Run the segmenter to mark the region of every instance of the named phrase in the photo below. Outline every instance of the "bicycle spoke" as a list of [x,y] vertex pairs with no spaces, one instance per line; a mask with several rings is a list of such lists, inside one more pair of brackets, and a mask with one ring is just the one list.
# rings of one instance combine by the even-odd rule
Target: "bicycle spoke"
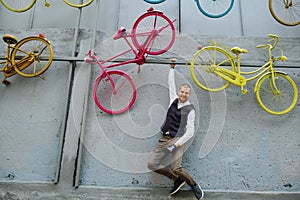
[[[284,114],[288,112],[295,106],[296,102],[298,96],[296,86],[292,80],[292,79],[285,75],[278,73],[273,74],[275,75],[274,79],[276,86],[274,85],[271,74],[265,75],[259,82],[257,86],[257,91],[256,95],[259,103],[266,111],[272,114]],[[277,90],[274,89],[277,88]]]
[[152,55],[158,55],[164,53],[169,49],[170,49],[174,42],[175,38],[175,29],[173,23],[165,16],[161,13],[157,12],[151,12],[145,14],[138,18],[134,25],[133,24],[132,33],[133,37],[132,38],[133,43],[136,48],[141,49],[146,48],[146,53]]
[[132,94],[131,91],[132,90],[131,86],[127,80],[123,77],[116,80],[115,81],[116,85],[115,86],[115,92],[111,100],[112,108],[114,110],[119,110],[125,107],[129,104],[132,97],[133,96],[127,94]]
[[[45,48],[43,47],[46,46],[42,43],[38,41],[34,41],[36,42],[29,43],[29,45],[27,47],[27,50],[24,51],[30,52],[35,55],[38,56],[42,54]],[[30,68],[30,67],[22,71],[25,73],[31,74],[35,74],[38,71],[43,67],[38,60],[34,58],[33,67],[33,69]],[[38,66],[36,62],[39,62],[39,64]],[[26,48],[26,47],[22,47],[25,48]]]
[[[119,114],[129,109],[132,105],[135,99],[136,93],[133,83],[129,77],[122,72],[114,71],[108,71],[108,75],[110,76],[111,80],[107,77],[101,77],[97,79],[94,89],[94,97],[95,101],[99,108],[106,112],[110,114]],[[113,89],[111,79],[113,81],[115,89],[114,87]]]
[[202,13],[208,17],[215,18],[223,17],[225,15],[232,9],[234,1],[232,0],[196,0],[197,5],[199,9]]
[[263,86],[261,88],[264,92],[269,93],[274,95],[274,89],[273,89],[270,87],[271,83],[271,82],[270,80],[269,87],[267,88]]
[[37,73],[36,72],[37,66],[36,67],[36,62],[34,62],[33,65],[34,66],[33,69],[33,74]]
[[23,64],[18,64],[18,66],[15,70],[21,75],[27,77],[32,77],[40,75],[46,71],[49,67],[52,62],[53,54],[52,49],[49,43],[44,40],[43,38],[37,37],[29,37],[19,42],[14,48],[14,49],[12,53],[13,62],[16,63],[21,63]]
[[208,46],[198,51],[193,57],[190,69],[193,79],[197,85],[206,90],[211,91],[219,91],[224,89],[231,84],[214,72],[219,72],[218,68],[223,67],[221,68],[226,68],[231,71],[235,70],[232,62],[229,58],[229,54],[225,53],[225,51],[220,48],[212,46]]
[[207,65],[203,65],[202,67],[199,66],[195,67],[195,72],[197,73],[197,77],[202,77],[202,78],[204,81],[205,85],[209,88],[216,88],[223,84],[223,80],[216,74],[212,72],[211,71],[210,69],[211,67]]
[[155,15],[153,23],[153,28],[152,29],[156,30],[157,16],[158,15]]
[[284,25],[291,26],[295,26],[300,24],[300,0],[287,1],[279,0],[269,0],[269,9],[271,13],[275,20]]

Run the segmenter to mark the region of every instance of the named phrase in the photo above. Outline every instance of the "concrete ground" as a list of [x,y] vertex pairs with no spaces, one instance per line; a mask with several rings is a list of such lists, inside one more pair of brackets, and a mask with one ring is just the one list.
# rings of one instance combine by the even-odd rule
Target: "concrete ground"
[[[61,187],[60,185],[54,185],[50,183],[18,183],[0,182],[0,200],[73,200],[131,200],[135,199],[140,200],[180,200],[189,200],[196,199],[192,191],[188,190],[183,190],[174,195],[170,196],[166,188],[147,189],[143,188],[104,188],[82,187],[76,189],[72,188]],[[288,192],[270,192],[248,191],[250,192],[242,191],[228,191],[205,190],[204,200],[300,200],[300,192],[286,193]]]

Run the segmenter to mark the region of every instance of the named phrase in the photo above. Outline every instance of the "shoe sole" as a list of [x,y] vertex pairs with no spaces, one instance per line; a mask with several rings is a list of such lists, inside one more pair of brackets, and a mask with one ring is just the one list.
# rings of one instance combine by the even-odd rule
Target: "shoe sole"
[[185,182],[183,182],[176,190],[169,194],[171,194],[172,195],[176,193],[180,190],[180,188],[184,186]]
[[204,198],[204,192],[201,186],[198,184],[199,187],[202,193],[202,197],[197,200],[203,200]]
[[199,199],[202,200],[204,199],[204,192],[202,188],[201,189],[201,185],[200,188],[202,193],[202,197]]

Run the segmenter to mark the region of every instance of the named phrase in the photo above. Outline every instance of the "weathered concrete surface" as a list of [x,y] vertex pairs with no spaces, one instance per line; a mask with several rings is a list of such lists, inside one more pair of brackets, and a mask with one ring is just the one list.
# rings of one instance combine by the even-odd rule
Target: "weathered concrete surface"
[[[283,116],[272,116],[261,109],[256,100],[253,90],[255,81],[250,82],[246,87],[248,94],[242,95],[240,89],[233,85],[220,93],[208,93],[196,86],[190,76],[188,67],[179,64],[176,69],[177,84],[187,82],[191,84],[193,89],[192,101],[196,106],[198,111],[197,132],[195,137],[186,153],[185,162],[189,170],[196,180],[203,183],[204,188],[211,189],[257,191],[300,191],[299,156],[298,152],[299,140],[299,102],[292,112]],[[145,64],[138,75],[136,65],[130,65],[120,68],[130,74],[136,85],[138,93],[136,102],[129,112],[113,117],[104,113],[95,106],[92,98],[90,98],[87,120],[82,169],[80,181],[82,185],[104,186],[109,187],[117,186],[122,187],[170,187],[170,182],[149,172],[146,165],[150,153],[157,141],[159,136],[157,132],[164,118],[168,103],[167,85],[166,78],[168,71],[166,64]],[[264,59],[254,47],[258,44],[264,43],[269,38],[265,37],[232,37],[192,36],[179,35],[173,48],[159,59],[165,60],[173,56],[186,62],[191,60],[196,44],[205,44],[212,39],[228,46],[238,46],[249,49],[249,53],[242,56],[242,61],[251,64],[262,63]],[[102,57],[108,57],[124,47],[118,41],[112,42],[109,38],[94,49]],[[285,51],[292,59],[287,62],[294,66],[298,61],[299,39],[281,38],[281,42],[291,51]],[[299,88],[299,68],[286,68],[282,67],[277,70],[286,71],[295,81]],[[92,79],[93,81],[99,72],[98,66],[93,66]],[[90,89],[90,97],[92,96],[92,83]]]
[[[127,72],[133,79],[138,91],[136,102],[129,112],[116,116],[112,116],[102,112],[95,105],[92,98],[93,79],[100,73],[98,66],[92,66],[91,81],[89,87],[87,119],[82,116],[85,88],[80,84],[90,77],[85,72],[87,65],[82,62],[83,56],[89,47],[92,32],[84,29],[80,32],[78,60],[74,80],[71,80],[73,86],[69,107],[70,112],[68,120],[66,143],[62,152],[59,151],[59,139],[62,133],[61,126],[65,105],[70,64],[65,61],[58,61],[63,57],[71,60],[72,45],[74,33],[73,29],[57,30],[43,30],[52,43],[56,60],[45,74],[46,80],[36,79],[27,79],[17,76],[12,78],[12,86],[1,86],[1,132],[0,194],[3,199],[113,199],[166,199],[171,182],[150,172],[146,167],[147,160],[159,136],[157,132],[164,118],[168,102],[166,77],[168,70],[168,65],[150,63],[143,65],[139,74],[135,64],[118,68]],[[299,101],[293,111],[283,116],[273,116],[263,111],[258,105],[253,92],[254,81],[247,84],[248,94],[242,95],[239,88],[232,85],[222,93],[208,93],[196,86],[190,76],[188,67],[180,64],[176,68],[176,85],[186,81],[192,85],[192,100],[197,110],[197,133],[186,152],[184,159],[186,167],[207,192],[207,199],[299,199],[300,183],[299,168],[300,164],[299,151],[300,108]],[[246,37],[196,36],[178,35],[175,46],[166,54],[148,59],[158,63],[167,61],[171,57],[177,57],[182,63],[189,62],[198,44],[204,45],[213,39],[229,46],[239,45],[249,50],[248,54],[244,56],[246,63],[254,64],[263,62],[263,57],[257,58],[256,45],[266,41],[268,37]],[[281,38],[285,46],[285,54],[289,59],[286,64],[279,69],[288,73],[295,81],[299,90],[300,70],[297,66],[299,59],[299,38]],[[121,40],[112,42],[111,34],[98,32],[97,45],[95,50],[101,58],[106,58],[125,48]],[[31,30],[27,32],[16,30],[0,30],[1,34],[9,32],[21,38],[26,35],[39,34],[41,30]],[[57,166],[61,163],[60,179],[57,185],[52,185]],[[190,191],[179,193],[177,199],[189,199],[193,197]],[[82,159],[77,158],[79,134],[83,147]],[[79,180],[79,186],[77,190],[72,189],[75,175]],[[56,160],[60,153],[66,156],[62,163]],[[83,135],[81,131],[82,122],[86,123]],[[77,166],[82,167],[76,175]],[[1,48],[3,58],[4,44]],[[43,182],[36,185],[32,182]],[[115,190],[102,188],[114,188]]]
[[[142,0],[133,0],[129,1],[121,0],[94,0],[92,4],[82,10],[82,14],[80,27],[84,29],[92,29],[96,21],[97,23],[97,30],[106,31],[104,32],[115,31],[120,27],[123,26],[130,30],[134,22],[139,15],[147,10],[151,6],[158,10],[163,11],[166,15],[172,19],[178,19],[175,23],[176,30],[184,34],[218,35],[227,36],[262,36],[272,32],[286,37],[298,37],[300,32],[300,26],[289,27],[282,25],[275,21],[270,13],[268,6],[268,1],[255,0],[247,1],[235,1],[233,8],[228,15],[218,19],[214,19],[204,16],[197,8],[195,1],[189,0],[182,0],[180,6],[179,1],[167,0],[161,4],[151,5]],[[76,27],[76,22],[79,11],[67,5],[62,1],[52,1],[49,8],[45,7],[43,1],[36,1],[35,8],[23,13],[15,13],[5,9],[1,4],[0,9],[1,16],[0,21],[0,28],[7,29],[46,29],[53,28],[57,29],[72,28]],[[97,19],[95,14],[98,9],[101,13]],[[100,1],[100,7],[98,8],[96,3]]]
[[[1,85],[0,90],[0,108],[1,112],[0,116],[1,122],[0,132],[1,136],[1,143],[0,148],[2,153],[0,155],[1,160],[0,171],[1,180],[12,180],[30,181],[34,180],[51,181],[55,180],[56,168],[59,165],[58,156],[61,152],[59,150],[60,138],[63,133],[63,121],[67,97],[67,93],[69,62],[61,61],[62,62],[53,61],[50,68],[44,73],[45,81],[38,77],[34,78],[26,78],[16,75],[8,79],[11,83],[9,86]],[[58,55],[66,57],[71,55],[71,51],[72,37],[75,30],[30,30],[26,31],[16,30],[1,30],[1,35],[8,33],[13,34],[19,39],[32,35],[37,35],[40,33],[44,33],[52,43],[52,47],[54,52],[54,58]],[[1,56],[2,58],[6,49],[5,42],[0,42]],[[58,43],[54,42],[52,38],[57,38],[57,35],[63,35],[64,39]]]
[[[76,39],[76,29],[79,10],[69,7],[62,1],[52,1],[50,9],[43,6],[43,1],[37,1],[35,9],[22,13],[14,13],[0,6],[0,36],[7,33],[15,35],[19,39],[32,35],[44,34],[52,43],[55,61],[45,74],[45,81],[38,78],[28,79],[17,76],[11,78],[11,86],[0,86],[0,200],[85,199],[194,199],[193,194],[188,187],[172,198],[168,198],[168,190],[172,182],[150,172],[146,167],[148,157],[159,136],[156,132],[164,119],[168,101],[166,79],[168,68],[164,63],[175,56],[181,64],[176,66],[176,77],[177,85],[185,81],[192,85],[193,93],[191,99],[197,109],[197,130],[195,138],[189,144],[184,159],[185,166],[206,191],[205,199],[224,200],[241,199],[262,200],[298,200],[300,188],[300,140],[299,136],[300,106],[299,101],[293,111],[283,116],[272,116],[262,110],[257,103],[253,91],[254,81],[247,84],[248,94],[242,95],[238,87],[232,86],[220,93],[208,93],[196,86],[190,76],[188,67],[182,65],[190,61],[198,45],[206,46],[211,39],[229,47],[236,46],[248,49],[248,54],[241,57],[244,70],[249,64],[254,68],[266,60],[266,53],[257,50],[255,46],[268,41],[267,34],[272,33],[281,36],[275,55],[281,55],[280,48],[288,58],[287,62],[280,64],[279,70],[287,72],[295,81],[299,90],[300,80],[299,56],[300,48],[300,26],[286,27],[276,22],[269,13],[267,2],[261,4],[261,0],[237,1],[233,9],[227,16],[215,20],[205,17],[197,9],[193,0],[186,0],[180,6],[178,1],[167,0],[162,4],[154,6],[172,19],[176,18],[175,27],[182,34],[177,34],[175,44],[169,52],[160,56],[147,57],[147,61],[155,62],[143,65],[141,73],[137,74],[137,68],[135,64],[119,68],[129,73],[136,85],[138,94],[136,102],[129,112],[116,116],[110,116],[100,111],[94,104],[91,93],[94,79],[100,72],[98,66],[88,66],[82,62],[84,55],[89,48],[95,49],[100,58],[106,58],[126,48],[122,40],[112,41],[112,36],[120,26],[125,26],[129,32],[133,21],[150,6],[142,0],[132,1],[111,0],[101,1],[99,9],[97,0],[88,7],[83,9],[80,24],[80,31]],[[90,46],[94,27],[98,30],[95,48]],[[74,64],[75,79],[70,75],[70,61],[75,59],[79,61]],[[6,45],[0,41],[0,59],[5,55]],[[96,19],[95,11],[100,10],[101,14]],[[71,85],[71,94],[69,100],[69,87]],[[77,58],[72,57],[73,53],[78,54]],[[58,177],[58,184],[52,184]],[[92,67],[91,75],[88,68]],[[64,115],[68,115],[67,122]]]
[[[193,90],[191,100],[197,108],[198,115],[196,136],[185,155],[184,161],[188,169],[196,180],[203,183],[203,187],[209,189],[260,191],[299,191],[299,137],[298,133],[299,127],[299,102],[292,112],[284,116],[273,116],[262,110],[258,104],[252,91],[254,85],[250,83],[247,88],[250,92],[246,95],[242,95],[239,88],[232,86],[223,93],[217,94],[210,94],[198,88],[191,80],[188,69],[178,64],[176,74],[178,85],[183,82],[191,83]],[[165,65],[158,65],[148,64],[143,66],[141,74],[136,74],[136,67],[128,71],[132,76],[138,89],[137,99],[130,111],[119,116],[112,117],[104,113],[95,106],[90,98],[85,139],[84,144],[83,168],[81,176],[81,185],[105,186],[110,187],[117,184],[120,188],[130,186],[162,187],[169,187],[170,182],[149,172],[146,166],[147,160],[151,151],[158,140],[158,129],[163,121],[168,103],[166,76],[169,68]],[[299,83],[299,69],[280,69],[289,72],[293,79]]]

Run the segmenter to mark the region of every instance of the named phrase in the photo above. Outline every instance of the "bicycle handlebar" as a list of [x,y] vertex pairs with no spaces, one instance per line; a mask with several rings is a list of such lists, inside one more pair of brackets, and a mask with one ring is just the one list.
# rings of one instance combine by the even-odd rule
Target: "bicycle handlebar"
[[[268,48],[271,50],[273,50],[276,46],[278,42],[278,36],[273,34],[268,34],[268,38],[269,37],[272,39],[268,40],[268,43],[267,44],[259,45],[258,44],[257,48],[265,48],[263,47]],[[274,41],[274,43],[272,44],[269,43],[271,42]]]
[[94,61],[98,58],[92,53],[92,50],[89,50],[87,54],[85,56],[84,60],[85,62],[90,64],[94,62],[96,62]]
[[276,46],[278,42],[278,36],[273,34],[270,34],[267,36],[273,38],[268,41],[269,42],[270,42],[274,40],[275,41],[271,47],[271,50],[273,50]]

